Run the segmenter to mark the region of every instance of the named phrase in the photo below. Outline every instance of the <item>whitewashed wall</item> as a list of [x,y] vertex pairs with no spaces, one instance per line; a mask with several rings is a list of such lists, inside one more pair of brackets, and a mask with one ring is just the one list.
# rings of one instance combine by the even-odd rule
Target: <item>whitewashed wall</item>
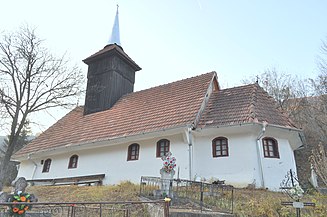
[[[179,174],[181,179],[189,179],[189,160],[188,145],[185,134],[180,133],[173,135],[153,138],[145,140],[134,141],[117,145],[65,153],[52,156],[32,160],[38,164],[33,179],[56,178],[100,174],[105,173],[104,184],[116,184],[121,181],[128,180],[138,184],[141,176],[160,176],[159,171],[162,166],[162,162],[160,158],[156,158],[156,142],[164,138],[170,140],[170,150],[177,159],[176,178],[179,167]],[[237,187],[245,187],[253,183],[256,187],[261,187],[261,177],[260,173],[256,139],[259,133],[261,128],[257,127],[240,127],[237,129],[214,129],[204,130],[193,134],[193,154],[192,179],[196,177],[206,178],[207,180],[214,179],[226,180],[226,183],[231,184]],[[262,144],[260,139],[259,151],[261,156],[265,187],[267,187],[272,190],[278,190],[281,182],[288,171],[291,169],[296,172],[296,169],[293,151],[286,137],[287,131],[284,136],[277,137],[281,133],[267,131],[264,136],[270,136],[276,139],[278,143],[280,158],[264,158]],[[225,136],[228,140],[229,152],[229,157],[212,158],[212,140],[219,136]],[[20,167],[18,176],[23,176],[28,179],[32,179],[34,164],[30,161],[22,161]],[[127,154],[128,146],[135,142],[140,145],[139,160],[133,161],[127,161]],[[79,157],[77,169],[68,169],[68,164],[69,158],[76,153]],[[48,158],[52,159],[51,167],[49,173],[42,173],[43,165],[40,164],[41,160],[45,160]]]
[[[257,145],[257,137],[260,132],[260,128],[254,127],[248,132],[245,132],[244,128],[240,127],[239,129],[232,130],[234,131],[217,129],[203,130],[201,135],[198,134],[194,139],[195,140],[193,150],[194,165],[193,172],[194,175],[207,179],[213,179],[226,180],[226,183],[239,187],[245,187],[251,184],[255,184],[256,187],[261,187],[261,171],[259,165],[259,159],[261,159],[263,172],[264,187],[273,190],[279,190],[280,184],[289,170],[291,169],[296,173],[296,165],[293,152],[289,142],[286,138],[287,132],[283,135],[277,133],[268,129],[262,137],[272,137],[276,139],[278,143],[278,147],[280,158],[265,158],[263,153],[262,140],[260,138],[259,151],[260,158],[258,158]],[[218,157],[214,158],[212,155],[212,140],[220,136],[228,138],[229,157]]]
[[[286,139],[277,138],[273,137],[277,140],[280,158],[263,158],[262,165],[263,166],[264,178],[265,187],[266,187],[271,190],[279,190],[281,182],[285,179],[285,176],[290,169],[296,173],[296,165],[294,157],[293,151],[289,143]],[[261,147],[261,153],[263,153],[262,148],[262,144]]]
[[[226,180],[226,183],[239,187],[245,187],[259,179],[255,176],[257,175],[258,165],[256,156],[255,138],[250,136],[242,135],[234,135],[222,134],[218,133],[205,137],[198,137],[195,139],[194,152],[194,174],[209,179],[213,179]],[[222,136],[228,138],[229,157],[212,157],[212,140],[218,136]]]
[[[140,141],[135,141],[140,145],[139,160],[133,161],[127,161],[127,154],[128,146],[133,143],[128,143],[101,148],[79,151],[53,156],[46,157],[42,160],[46,160],[48,157],[52,159],[50,170],[48,173],[42,173],[43,165],[40,164],[41,159],[33,159],[38,165],[33,179],[38,179],[55,178],[87,175],[100,174],[104,173],[105,175],[104,184],[116,184],[122,181],[128,180],[139,184],[141,176],[160,176],[159,170],[162,168],[162,161],[160,158],[156,158],[156,142],[163,138],[170,140],[170,150],[177,159],[177,163],[180,170],[180,178],[188,178],[188,145],[183,140],[183,136],[180,134],[178,135]],[[34,166],[31,161],[23,161],[21,164],[18,176],[23,176],[30,180]],[[69,158],[74,154],[79,156],[77,169],[68,169]]]

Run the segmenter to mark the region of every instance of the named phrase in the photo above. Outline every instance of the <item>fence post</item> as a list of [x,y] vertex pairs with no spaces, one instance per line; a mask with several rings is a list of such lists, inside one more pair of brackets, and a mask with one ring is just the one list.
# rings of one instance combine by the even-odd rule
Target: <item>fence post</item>
[[[140,183],[140,196],[144,196],[142,194],[142,184],[143,176],[141,176]],[[143,189],[143,191],[144,191],[144,190]]]
[[126,216],[124,217],[129,217],[130,215],[129,209],[126,209]]
[[231,201],[232,204],[231,213],[233,213],[234,205],[234,189],[232,189],[232,198],[231,199],[232,203]]
[[164,217],[169,217],[169,204],[171,200],[171,199],[166,197],[164,200]]
[[73,203],[71,206],[71,215],[69,216],[74,217],[75,217],[75,206]]
[[201,182],[200,189],[200,203],[201,213],[203,209],[203,182]]

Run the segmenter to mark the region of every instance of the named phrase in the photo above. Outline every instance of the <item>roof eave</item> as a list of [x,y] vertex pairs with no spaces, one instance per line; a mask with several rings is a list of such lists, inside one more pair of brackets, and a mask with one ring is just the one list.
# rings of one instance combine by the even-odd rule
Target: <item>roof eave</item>
[[[113,54],[114,53],[116,53],[122,58],[136,71],[143,69],[139,66],[133,61],[127,57],[126,56],[127,54],[122,53],[125,51],[119,51],[117,47],[119,47],[119,45],[114,45],[114,47],[113,48],[106,51],[102,52],[102,50],[94,54],[83,60],[84,63],[88,65],[93,61],[96,59],[100,59],[106,56],[109,56]],[[113,45],[108,45],[103,48],[104,49],[106,49],[107,46],[111,46]],[[121,47],[120,49],[122,49]]]
[[158,136],[162,136],[162,132],[166,133],[163,135],[170,135],[184,133],[186,129],[188,129],[192,124],[185,124],[187,125],[175,126],[177,127],[166,128],[154,131],[145,132],[133,135],[125,136],[121,136],[113,138],[104,138],[102,139],[89,141],[81,143],[69,144],[62,146],[50,149],[38,151],[30,153],[26,153],[22,155],[18,156],[13,156],[12,159],[14,161],[20,161],[27,160],[34,157],[35,158],[43,156],[45,154],[48,156],[56,154],[66,153],[67,151],[71,151],[84,149],[97,148],[108,146],[113,146],[117,145],[131,141],[131,142],[135,142],[135,140],[142,140]]
[[[290,132],[293,132],[293,134],[289,136],[288,137],[290,144],[293,150],[296,150],[305,145],[305,142],[303,140],[303,131],[300,129],[288,126],[282,126],[268,123],[266,126],[266,128],[268,127],[273,128],[279,130],[286,130]],[[205,126],[199,129],[200,130],[211,129],[222,128],[235,127],[254,126],[262,126],[263,123],[257,122],[246,122],[242,123],[233,124],[225,125],[217,125]]]
[[[229,124],[215,125],[211,125],[202,127],[198,127],[201,129],[210,128],[222,128],[227,127],[240,126],[257,125],[262,125],[262,123],[258,122],[240,122],[242,123]],[[302,130],[295,127],[283,126],[273,124],[269,124],[269,123],[265,126],[269,126],[277,128],[291,130],[293,131],[302,132]]]

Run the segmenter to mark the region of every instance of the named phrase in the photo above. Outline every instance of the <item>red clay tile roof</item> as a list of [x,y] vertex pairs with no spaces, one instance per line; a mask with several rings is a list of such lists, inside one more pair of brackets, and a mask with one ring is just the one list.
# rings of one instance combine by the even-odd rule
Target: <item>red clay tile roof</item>
[[217,92],[213,92],[209,100],[207,107],[200,120],[199,127],[229,125],[248,123],[256,123],[265,121],[269,124],[277,125],[287,127],[295,128],[295,126],[286,114],[285,114],[279,109],[277,104],[272,97],[270,97],[257,83],[248,85],[225,89],[221,90]]
[[[177,127],[187,126],[193,123],[203,101],[210,83],[216,74],[215,72],[205,74],[167,84],[141,91],[128,94],[122,97],[111,109],[83,116],[83,107],[77,107],[52,126],[29,144],[19,151],[15,156],[21,156],[30,153],[54,148],[72,144],[105,140],[150,132]],[[279,110],[274,100],[257,84],[251,84],[222,90],[215,91],[211,95],[206,108],[200,120],[198,127],[202,128],[206,127],[247,123],[256,123],[266,121],[270,124],[278,125],[286,127],[295,127],[288,117]]]
[[119,45],[113,44],[109,44],[111,45],[106,45],[103,49],[95,53],[82,61],[87,64],[93,60],[93,59],[98,58],[104,56],[108,54],[109,55],[114,52],[116,52],[119,54],[129,62],[134,69],[138,71],[142,69],[127,55]]
[[178,81],[141,91],[128,94],[122,97],[111,109],[83,116],[83,107],[77,107],[22,149],[14,156],[21,156],[30,153],[44,150],[51,149],[69,144],[77,144],[87,142],[98,141],[138,134],[176,127],[190,125],[195,119],[196,115],[207,92],[210,82],[216,74],[215,71],[202,75]]

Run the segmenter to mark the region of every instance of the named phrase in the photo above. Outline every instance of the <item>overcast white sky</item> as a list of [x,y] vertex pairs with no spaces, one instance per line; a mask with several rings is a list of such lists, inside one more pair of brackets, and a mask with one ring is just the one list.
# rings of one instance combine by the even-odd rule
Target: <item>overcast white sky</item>
[[[220,83],[223,88],[240,85],[243,78],[260,74],[267,68],[275,67],[281,71],[300,76],[302,78],[313,77],[317,74],[316,63],[316,58],[320,51],[321,40],[326,39],[327,33],[327,0],[314,0],[310,1],[302,0],[233,0],[168,0],[164,1],[146,0],[120,0],[116,1],[106,0],[85,1],[81,0],[58,0],[54,1],[46,0],[0,0],[1,9],[0,18],[0,32],[14,31],[20,26],[26,24],[37,28],[36,33],[45,40],[45,45],[53,52],[60,55],[66,52],[70,58],[72,63],[77,63],[87,74],[87,66],[81,61],[105,46],[110,36],[116,10],[116,4],[119,3],[120,32],[122,46],[127,54],[143,69],[136,74],[135,90],[140,90],[181,79],[212,71],[217,71]],[[36,120],[44,125],[39,128],[33,128],[34,133],[45,129],[63,115],[66,111],[54,110],[51,117],[37,116]]]

